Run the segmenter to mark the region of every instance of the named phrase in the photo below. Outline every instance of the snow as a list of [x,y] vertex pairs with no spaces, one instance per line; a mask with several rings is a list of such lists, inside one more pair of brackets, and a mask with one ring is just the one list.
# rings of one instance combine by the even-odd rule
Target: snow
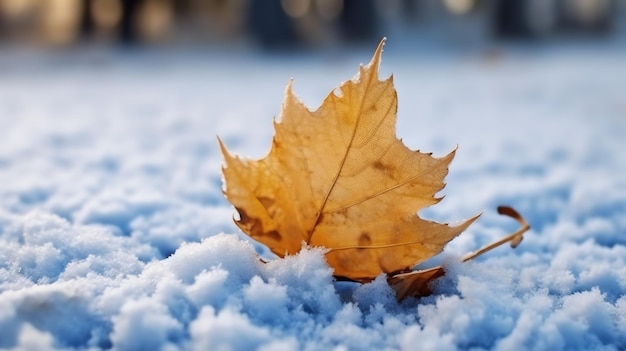
[[[451,51],[425,54],[389,39],[383,58],[382,76],[393,73],[399,97],[398,134],[409,147],[442,155],[459,145],[440,203],[421,212],[424,217],[452,223],[484,210],[483,217],[429,264],[444,263],[448,273],[434,284],[434,295],[398,303],[383,276],[365,285],[334,281],[320,248],[306,248],[298,255],[279,260],[237,230],[232,221],[234,212],[221,193],[220,156],[215,138],[218,134],[231,150],[246,156],[262,157],[269,148],[272,132],[271,117],[279,114],[285,85],[294,76],[294,92],[314,109],[328,92],[356,73],[358,63],[369,60],[373,47],[341,52],[279,55],[239,52],[190,51],[184,54],[145,52],[40,53],[24,52],[2,58],[0,90],[0,348],[11,350],[416,350],[618,350],[626,348],[626,155],[623,151],[626,128],[626,52],[613,44],[536,49],[505,47],[498,55]],[[461,256],[516,229],[515,221],[496,215],[496,205],[510,204],[526,217],[532,227],[518,249],[500,248],[470,263],[458,263]]]

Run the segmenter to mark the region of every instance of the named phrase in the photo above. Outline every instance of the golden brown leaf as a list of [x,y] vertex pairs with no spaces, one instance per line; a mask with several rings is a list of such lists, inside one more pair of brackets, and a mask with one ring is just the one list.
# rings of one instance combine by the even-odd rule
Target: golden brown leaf
[[441,200],[434,195],[444,187],[444,180],[455,151],[441,158],[408,149],[395,134],[397,98],[391,77],[382,81],[377,78],[384,40],[379,45],[371,62],[365,67],[361,66],[357,77],[342,84],[338,94],[331,92],[317,111],[310,111],[294,96],[290,83],[287,89],[280,122],[274,122],[275,134],[269,154],[260,160],[245,160],[231,155],[220,140],[220,146],[225,159],[223,170],[226,196],[239,212],[237,224],[241,230],[268,247],[280,257],[298,252],[304,243],[328,248],[326,257],[336,276],[362,282],[370,281],[381,273],[393,274],[405,271],[441,252],[445,244],[466,229],[478,216],[472,218],[455,227],[421,219],[416,212]]

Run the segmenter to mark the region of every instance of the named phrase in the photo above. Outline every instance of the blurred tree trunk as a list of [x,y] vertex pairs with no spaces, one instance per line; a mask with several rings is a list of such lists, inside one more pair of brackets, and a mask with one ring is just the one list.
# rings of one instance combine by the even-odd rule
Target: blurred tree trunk
[[135,22],[137,17],[137,13],[140,6],[140,0],[122,0],[122,15],[120,24],[119,39],[123,44],[132,44],[136,43],[137,39],[137,26]]
[[80,26],[80,38],[89,40],[92,36],[94,31],[94,23],[92,15],[92,0],[83,0],[82,3],[81,19]]
[[344,0],[344,7],[340,18],[340,22],[343,35],[347,40],[354,41],[364,41],[378,37],[379,25],[379,21],[374,0]]
[[266,48],[285,48],[294,46],[297,43],[298,39],[292,22],[283,9],[280,0],[252,0],[248,5],[248,25],[251,35]]

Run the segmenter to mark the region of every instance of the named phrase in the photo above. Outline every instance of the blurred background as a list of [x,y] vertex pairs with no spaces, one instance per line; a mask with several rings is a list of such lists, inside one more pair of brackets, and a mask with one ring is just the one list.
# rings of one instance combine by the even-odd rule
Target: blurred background
[[407,40],[429,40],[464,45],[503,40],[543,41],[558,38],[603,38],[622,34],[626,15],[626,0],[262,0],[0,0],[0,47],[11,48],[18,46],[55,47],[64,48],[82,46],[190,45],[207,46],[218,44],[254,46],[259,48],[289,50],[296,48],[315,48],[361,42],[377,42],[381,36],[401,37]]

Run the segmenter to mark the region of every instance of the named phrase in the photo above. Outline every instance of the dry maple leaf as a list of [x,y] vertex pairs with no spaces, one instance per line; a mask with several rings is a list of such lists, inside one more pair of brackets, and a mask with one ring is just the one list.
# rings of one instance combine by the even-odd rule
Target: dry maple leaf
[[336,276],[360,282],[370,281],[381,273],[394,274],[405,271],[441,252],[445,245],[469,226],[478,215],[456,226],[451,226],[421,219],[416,212],[440,201],[435,195],[445,186],[444,178],[456,150],[441,158],[407,148],[395,134],[397,99],[392,77],[382,81],[377,78],[384,40],[379,45],[371,62],[365,67],[361,66],[357,77],[342,84],[340,89],[330,93],[316,111],[310,111],[294,96],[290,83],[287,88],[280,121],[274,122],[275,134],[269,155],[259,160],[245,160],[231,155],[220,140],[220,145],[225,161],[223,169],[226,196],[240,214],[236,223],[242,231],[267,246],[280,257],[298,252],[304,244],[327,247],[326,258]]

